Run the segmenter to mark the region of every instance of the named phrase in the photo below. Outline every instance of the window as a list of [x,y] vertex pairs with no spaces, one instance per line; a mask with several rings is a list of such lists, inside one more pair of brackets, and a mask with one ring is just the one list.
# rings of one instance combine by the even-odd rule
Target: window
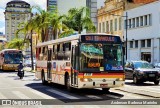
[[124,22],[124,27],[125,29],[128,28],[126,24],[126,19]]
[[150,13],[149,16],[149,25],[152,25],[152,17]]
[[64,48],[64,60],[70,60],[71,50],[71,42],[63,44],[64,46],[63,50]]
[[146,14],[144,17],[144,25],[148,25],[148,18]]
[[105,22],[103,22],[103,34],[105,31]]
[[141,40],[141,47],[145,47],[145,40]]
[[129,28],[131,28],[131,19],[129,19]]
[[109,24],[107,20],[106,23],[106,32],[109,32]]
[[135,18],[133,18],[132,21],[132,27],[135,28]]
[[114,21],[110,20],[110,32],[113,32],[113,22]]
[[121,30],[121,20],[123,19],[119,18],[119,30]]
[[151,47],[151,39],[147,39],[147,47]]
[[130,41],[130,48],[133,48],[133,41]]
[[117,19],[115,19],[115,24],[114,25],[115,27],[115,31],[117,31]]
[[140,26],[143,26],[143,16],[141,16],[140,19]]
[[101,33],[101,23],[99,23],[99,33]]
[[138,40],[136,40],[135,43],[135,48],[138,48]]
[[137,17],[136,20],[136,27],[139,27],[139,17]]

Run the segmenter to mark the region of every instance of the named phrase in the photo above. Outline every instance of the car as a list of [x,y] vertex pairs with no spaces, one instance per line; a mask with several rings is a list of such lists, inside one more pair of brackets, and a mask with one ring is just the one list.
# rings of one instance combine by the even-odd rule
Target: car
[[160,71],[157,69],[153,67],[154,66],[149,63],[150,62],[144,61],[127,61],[125,65],[125,75],[126,79],[132,79],[135,84],[137,84],[147,81],[154,82],[155,85],[159,85],[160,75]]
[[[32,67],[31,59],[28,59],[24,61],[24,67]],[[37,65],[36,64],[36,60],[34,58],[33,62],[33,66]]]
[[160,63],[155,63],[154,66],[155,68],[160,70]]

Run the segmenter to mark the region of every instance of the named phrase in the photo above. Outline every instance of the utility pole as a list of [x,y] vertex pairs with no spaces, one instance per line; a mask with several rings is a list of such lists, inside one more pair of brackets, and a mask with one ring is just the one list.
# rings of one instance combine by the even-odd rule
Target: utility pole
[[128,14],[127,11],[125,16],[126,18],[126,26],[125,24],[126,28],[126,55],[125,53],[126,57],[126,62],[127,60],[127,40],[128,42],[127,36],[128,24]]
[[32,46],[33,48],[32,41],[32,34],[33,30],[31,30],[31,36],[30,40],[31,46],[31,62],[32,70],[34,70],[33,59],[33,50]]

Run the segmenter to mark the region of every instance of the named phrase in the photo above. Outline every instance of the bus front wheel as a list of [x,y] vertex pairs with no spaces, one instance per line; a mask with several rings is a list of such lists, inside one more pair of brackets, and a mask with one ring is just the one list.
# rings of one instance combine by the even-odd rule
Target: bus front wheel
[[69,92],[72,92],[73,89],[70,85],[70,80],[69,75],[66,75],[65,81],[66,83],[65,82],[66,87]]

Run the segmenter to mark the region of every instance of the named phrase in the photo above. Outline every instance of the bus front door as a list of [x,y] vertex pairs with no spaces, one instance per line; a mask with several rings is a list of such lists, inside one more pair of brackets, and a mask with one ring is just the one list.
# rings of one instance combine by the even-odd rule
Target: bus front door
[[51,60],[52,56],[51,58],[52,54],[52,50],[50,49],[48,49],[48,53],[47,66],[47,77],[48,81],[51,81],[52,79],[51,66],[52,68],[51,64]]
[[71,83],[72,87],[76,87],[78,83],[78,76],[77,67],[77,63],[76,50],[76,46],[72,46],[72,51],[71,62],[72,66],[71,67]]

